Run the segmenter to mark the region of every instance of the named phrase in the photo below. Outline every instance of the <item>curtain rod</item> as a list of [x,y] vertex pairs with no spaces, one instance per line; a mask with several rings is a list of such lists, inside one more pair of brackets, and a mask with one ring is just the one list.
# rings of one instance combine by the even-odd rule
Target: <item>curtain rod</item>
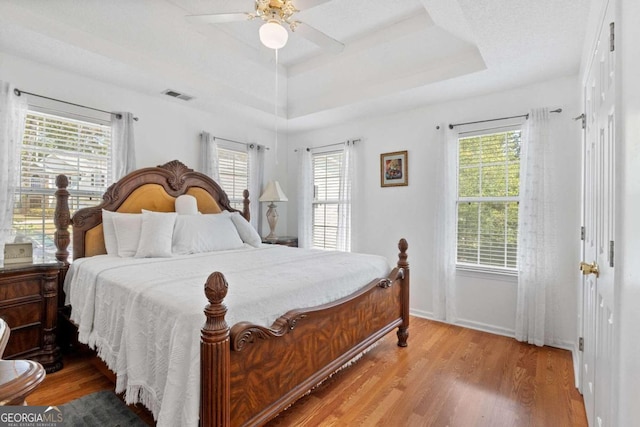
[[[87,106],[66,101],[58,99],[37,94],[20,90],[15,87],[14,92],[15,96],[20,96],[23,94],[34,96],[41,98],[63,103],[66,104],[88,109],[108,114],[114,114],[114,113],[107,111]],[[123,115],[116,113],[116,118],[121,119]],[[134,117],[133,120],[138,121],[138,117]]]
[[212,138],[215,140],[220,140],[230,142],[247,146],[251,148],[253,148],[253,146],[261,147],[265,149],[266,150],[270,150],[270,148],[259,144],[252,143],[248,143],[219,137],[213,136]]
[[[471,124],[475,124],[487,122],[503,120],[517,118],[523,118],[527,119],[529,118],[529,114],[525,114],[521,115],[518,115],[514,116],[483,120],[463,123],[451,124],[448,125],[449,129],[453,129],[454,127],[459,126]],[[559,109],[551,110],[550,113],[560,113],[562,112],[562,108],[557,108]]]
[[[333,146],[342,145],[350,142],[355,144],[361,142],[361,139],[355,139],[353,140],[348,140],[337,143],[328,144],[314,147],[308,147],[307,146],[306,151],[310,151],[316,149],[324,148]],[[294,152],[298,152],[298,149],[295,149]]]

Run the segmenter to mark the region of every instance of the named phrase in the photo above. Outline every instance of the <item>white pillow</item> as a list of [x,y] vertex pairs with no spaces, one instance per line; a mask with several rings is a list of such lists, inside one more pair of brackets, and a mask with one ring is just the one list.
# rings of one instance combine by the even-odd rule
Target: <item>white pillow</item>
[[142,222],[142,214],[130,214],[128,215],[119,215],[113,216],[113,223],[114,225],[118,248],[117,253],[120,257],[132,257],[136,254],[140,238],[140,234]]
[[103,232],[106,250],[108,255],[118,255],[118,245],[116,233],[114,226],[114,218],[124,216],[136,216],[140,214],[124,213],[114,212],[102,209],[102,214]]
[[223,214],[207,214],[203,215],[177,215],[173,236],[173,245],[172,249],[174,254],[190,254],[223,250],[236,249],[243,246],[243,242],[238,233],[229,215]]
[[134,256],[137,258],[156,257],[172,257],[172,242],[173,230],[177,213],[154,212],[143,210],[142,215],[142,222],[137,250]]
[[262,245],[262,240],[259,234],[249,222],[238,212],[232,212],[230,216],[243,242],[248,244],[254,247],[258,247]]
[[193,196],[189,195],[181,195],[176,198],[175,203],[175,212],[180,215],[194,215],[198,213],[197,203],[197,199]]

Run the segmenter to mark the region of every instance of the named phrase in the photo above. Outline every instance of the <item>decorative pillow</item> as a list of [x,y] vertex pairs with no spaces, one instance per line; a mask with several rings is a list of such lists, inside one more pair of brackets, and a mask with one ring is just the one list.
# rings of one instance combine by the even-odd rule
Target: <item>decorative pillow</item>
[[194,196],[188,195],[181,195],[176,198],[175,203],[175,212],[179,215],[193,215],[198,214],[197,200]]
[[237,231],[243,242],[248,244],[254,247],[258,247],[262,245],[262,240],[260,236],[251,224],[238,212],[234,212],[229,214],[237,230]]
[[117,254],[121,257],[132,257],[136,254],[139,242],[142,222],[142,214],[130,214],[128,215],[119,215],[113,216],[113,223],[117,240]]
[[102,209],[102,216],[103,230],[105,246],[108,255],[118,255],[118,245],[116,233],[114,226],[114,218],[118,217],[135,216],[139,216],[139,214],[114,212]]
[[173,244],[172,249],[174,254],[190,254],[223,250],[236,249],[243,246],[243,242],[239,235],[233,222],[228,214],[206,214],[202,215],[177,215],[173,236]]
[[134,256],[137,258],[156,257],[172,257],[172,239],[174,226],[177,215],[176,213],[155,212],[143,210],[142,215],[142,222],[137,250]]

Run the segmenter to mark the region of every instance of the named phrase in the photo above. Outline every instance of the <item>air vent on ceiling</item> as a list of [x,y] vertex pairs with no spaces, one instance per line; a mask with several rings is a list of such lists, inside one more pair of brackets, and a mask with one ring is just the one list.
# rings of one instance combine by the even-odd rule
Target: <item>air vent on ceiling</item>
[[189,101],[193,99],[194,97],[184,94],[178,92],[170,89],[168,89],[162,92],[162,93],[169,96],[180,99],[185,101]]

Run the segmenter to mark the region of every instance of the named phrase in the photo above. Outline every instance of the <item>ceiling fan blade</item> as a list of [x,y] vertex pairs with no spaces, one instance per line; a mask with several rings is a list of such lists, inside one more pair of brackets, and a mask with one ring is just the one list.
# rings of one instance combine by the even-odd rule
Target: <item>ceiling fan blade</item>
[[250,15],[244,12],[239,12],[237,13],[225,13],[217,14],[195,15],[190,15],[185,17],[186,21],[197,23],[224,23],[242,21],[248,20]]
[[303,11],[314,7],[328,2],[329,0],[294,0],[293,3],[298,10]]
[[330,37],[324,33],[306,24],[299,22],[293,32],[303,37],[322,48],[334,53],[341,53],[344,49],[344,44]]

